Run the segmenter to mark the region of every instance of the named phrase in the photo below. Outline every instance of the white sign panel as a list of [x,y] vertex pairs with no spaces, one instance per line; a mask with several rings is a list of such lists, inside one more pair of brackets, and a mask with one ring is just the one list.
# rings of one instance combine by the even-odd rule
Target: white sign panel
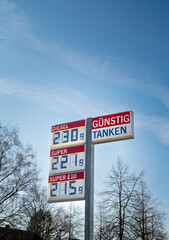
[[48,202],[63,202],[67,201],[84,200],[85,198],[85,175],[84,171],[82,172],[77,172],[62,174],[60,174],[49,176],[48,187]]
[[85,145],[80,145],[78,146],[74,146],[65,148],[57,149],[52,149],[50,152],[50,160],[49,173],[50,175],[59,173],[63,172],[85,170]]
[[52,126],[51,131],[51,148],[57,148],[75,145],[84,144],[86,140],[86,126],[85,120],[81,120],[79,121],[71,122],[63,124]]
[[96,144],[99,143],[114,141],[129,139],[130,139],[134,138],[133,123],[133,113],[132,111],[129,111],[125,112],[114,114],[103,116],[97,117],[92,119],[92,143]]

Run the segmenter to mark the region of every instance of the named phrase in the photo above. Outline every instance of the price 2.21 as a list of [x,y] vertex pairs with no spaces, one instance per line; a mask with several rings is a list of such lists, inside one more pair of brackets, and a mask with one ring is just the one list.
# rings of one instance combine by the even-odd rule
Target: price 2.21
[[51,172],[63,172],[68,170],[69,168],[69,171],[75,170],[79,170],[84,169],[85,165],[84,155],[84,151],[83,153],[73,154],[66,155],[62,156],[59,156],[51,158]]

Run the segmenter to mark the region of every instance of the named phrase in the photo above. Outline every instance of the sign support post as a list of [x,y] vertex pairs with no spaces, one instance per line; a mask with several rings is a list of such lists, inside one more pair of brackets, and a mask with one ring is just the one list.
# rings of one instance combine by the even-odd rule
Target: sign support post
[[92,126],[92,118],[87,118],[86,135],[86,167],[85,186],[85,240],[93,240],[93,236],[94,220],[94,146],[91,142]]
[[89,118],[78,121],[56,125],[51,127],[51,142],[50,161],[48,187],[48,202],[60,202],[80,200],[85,200],[85,240],[93,240],[94,230],[94,145],[96,144],[135,138],[134,137],[133,116],[133,111],[127,111],[125,112],[112,114],[93,118]]

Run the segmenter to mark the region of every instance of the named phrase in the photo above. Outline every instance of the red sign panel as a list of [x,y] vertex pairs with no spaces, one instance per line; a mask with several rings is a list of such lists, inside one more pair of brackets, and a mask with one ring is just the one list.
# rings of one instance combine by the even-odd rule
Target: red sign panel
[[50,157],[53,157],[58,156],[71,154],[76,153],[84,152],[85,148],[85,146],[83,145],[79,145],[81,146],[67,147],[69,148],[54,149],[50,151]]
[[49,178],[48,182],[51,183],[62,182],[76,180],[83,180],[84,178],[84,172],[74,172],[74,173],[58,174],[57,175],[49,176]]
[[92,129],[96,129],[109,127],[119,125],[125,124],[129,124],[131,122],[131,118],[130,111],[128,111],[126,112],[119,113],[108,115],[102,116],[94,118],[92,118]]
[[75,128],[84,127],[85,125],[85,120],[78,120],[80,121],[71,122],[57,125],[53,126],[52,125],[51,132],[56,132],[70,129]]

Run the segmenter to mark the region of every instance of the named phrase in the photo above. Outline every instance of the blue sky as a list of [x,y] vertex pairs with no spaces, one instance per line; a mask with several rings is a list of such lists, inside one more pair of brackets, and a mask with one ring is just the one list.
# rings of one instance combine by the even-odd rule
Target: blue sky
[[0,0],[0,103],[1,115],[0,120],[3,125],[9,124],[18,126],[20,130],[20,135],[24,144],[31,143],[37,154],[37,161],[40,168],[43,185],[47,184],[49,164],[50,136],[50,129],[52,125],[93,117],[130,110],[134,111],[135,129],[135,139],[131,140],[95,145],[95,187],[96,191],[102,188],[111,167],[118,157],[128,164],[131,170],[139,172],[145,170],[146,180],[153,195],[161,200],[163,209],[169,212],[169,84],[169,1],[151,0],[145,1],[125,0],[98,0],[91,1],[73,0],[69,1],[63,0],[42,0],[30,1],[17,0],[13,1]]

